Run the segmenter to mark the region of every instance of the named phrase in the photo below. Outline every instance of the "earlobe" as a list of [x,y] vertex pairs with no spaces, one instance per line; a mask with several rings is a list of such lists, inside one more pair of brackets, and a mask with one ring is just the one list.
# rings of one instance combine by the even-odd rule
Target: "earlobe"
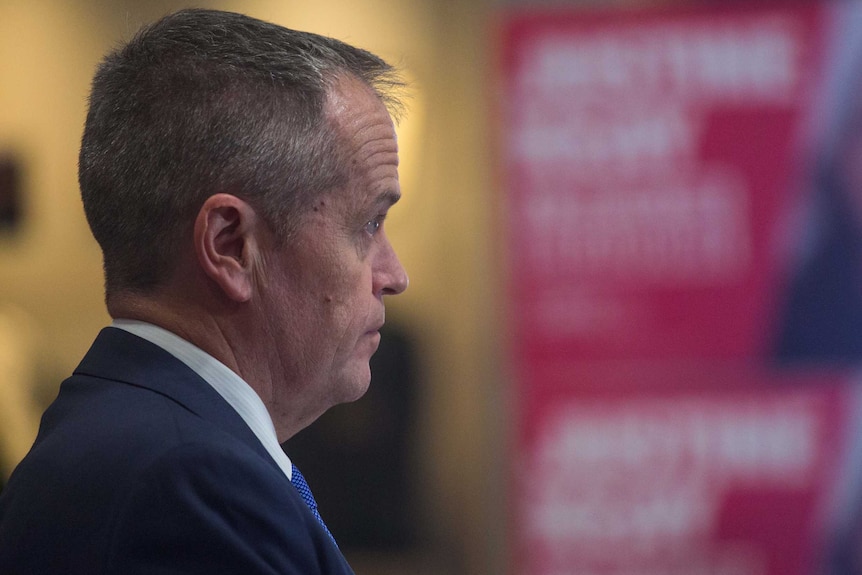
[[251,299],[253,292],[257,244],[256,236],[259,219],[253,208],[249,204],[237,197],[229,194],[215,194],[207,199],[199,210],[194,227],[194,238],[197,261],[205,275],[214,282],[225,296],[234,302],[245,302]]

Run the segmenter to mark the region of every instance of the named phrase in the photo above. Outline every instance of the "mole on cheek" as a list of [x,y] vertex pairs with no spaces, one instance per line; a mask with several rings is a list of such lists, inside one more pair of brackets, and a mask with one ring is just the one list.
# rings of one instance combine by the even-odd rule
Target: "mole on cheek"
[[333,301],[333,297],[331,295],[328,295],[324,296],[324,302],[326,303],[330,303]]

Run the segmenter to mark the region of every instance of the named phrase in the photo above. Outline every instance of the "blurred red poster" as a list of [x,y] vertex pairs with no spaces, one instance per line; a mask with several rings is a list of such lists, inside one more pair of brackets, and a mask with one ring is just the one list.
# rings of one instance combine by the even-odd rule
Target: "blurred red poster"
[[843,468],[839,454],[859,449],[846,438],[857,430],[846,428],[860,402],[854,387],[832,376],[790,378],[741,370],[719,370],[726,388],[712,391],[698,386],[685,390],[686,370],[653,370],[645,377],[662,377],[662,392],[621,394],[614,379],[631,377],[625,370],[603,369],[597,373],[586,369],[574,375],[606,381],[613,392],[588,394],[568,393],[564,387],[547,387],[531,401],[523,442],[526,447],[515,464],[517,493],[516,574],[629,575],[788,575],[826,573],[836,554],[845,552],[833,540],[837,502],[848,499],[836,483],[837,472],[859,478]]
[[862,39],[862,4],[855,2],[747,3],[617,10],[549,9],[506,13],[501,30],[501,113],[511,354],[517,381],[518,439],[514,456],[515,543],[518,575],[846,575],[862,573],[862,449],[858,369],[862,364]]
[[775,234],[792,202],[800,125],[818,83],[826,28],[820,5],[760,9],[742,3],[721,9],[602,12],[541,12],[512,16],[507,22],[503,47],[505,148],[513,301],[520,344],[538,359],[575,356],[599,359],[624,357],[667,358],[692,356],[730,358],[760,354],[768,343],[763,326],[772,321],[776,276]]

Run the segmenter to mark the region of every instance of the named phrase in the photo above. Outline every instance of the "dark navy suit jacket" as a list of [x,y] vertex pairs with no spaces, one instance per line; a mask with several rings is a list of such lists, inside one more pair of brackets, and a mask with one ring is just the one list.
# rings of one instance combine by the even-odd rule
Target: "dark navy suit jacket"
[[58,397],[46,412],[32,450],[15,470],[0,498],[0,575],[57,574],[234,574],[349,575],[353,572],[280,468],[276,465],[238,414],[198,375],[163,349],[117,328],[105,328],[72,376],[62,383]]

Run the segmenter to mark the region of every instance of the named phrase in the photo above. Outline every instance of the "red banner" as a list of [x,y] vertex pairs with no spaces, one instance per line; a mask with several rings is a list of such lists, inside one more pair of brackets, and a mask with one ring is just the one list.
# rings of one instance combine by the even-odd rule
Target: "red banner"
[[512,355],[518,389],[518,440],[513,464],[517,573],[541,575],[783,575],[861,573],[862,518],[853,515],[862,498],[853,488],[858,395],[852,372],[862,360],[862,144],[855,96],[862,81],[862,49],[853,38],[862,35],[862,15],[854,3],[779,5],[745,3],[719,8],[672,8],[617,11],[555,10],[508,14],[502,27],[502,107]]

